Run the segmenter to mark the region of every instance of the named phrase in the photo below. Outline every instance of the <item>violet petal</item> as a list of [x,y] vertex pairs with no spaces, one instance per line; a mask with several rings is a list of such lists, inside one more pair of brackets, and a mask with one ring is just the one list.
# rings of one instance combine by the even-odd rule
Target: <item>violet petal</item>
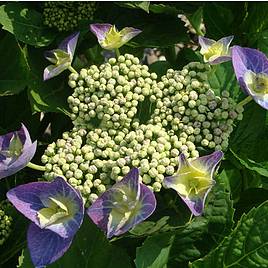
[[33,223],[31,223],[28,229],[27,236],[28,246],[33,264],[37,267],[41,267],[46,266],[54,262],[58,259],[63,256],[63,254],[67,251],[70,246],[72,242],[73,237],[67,238],[63,238],[57,234],[47,229],[42,229]]

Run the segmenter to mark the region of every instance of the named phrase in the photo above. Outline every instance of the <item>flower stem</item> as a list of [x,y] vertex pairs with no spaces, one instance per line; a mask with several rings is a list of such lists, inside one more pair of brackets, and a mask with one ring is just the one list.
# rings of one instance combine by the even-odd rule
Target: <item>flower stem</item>
[[118,48],[115,49],[116,57],[118,58],[120,56],[120,52]]
[[77,73],[75,74],[79,73],[71,66],[68,67],[69,71],[71,71],[73,73]]
[[188,224],[190,224],[193,218],[193,214],[191,212],[191,215],[188,221]]
[[41,166],[36,164],[31,163],[30,161],[27,165],[27,167],[37,170],[41,171],[45,171],[45,166]]
[[238,102],[238,106],[242,106],[242,107],[248,103],[253,99],[251,96],[247,96],[246,98],[239,103]]

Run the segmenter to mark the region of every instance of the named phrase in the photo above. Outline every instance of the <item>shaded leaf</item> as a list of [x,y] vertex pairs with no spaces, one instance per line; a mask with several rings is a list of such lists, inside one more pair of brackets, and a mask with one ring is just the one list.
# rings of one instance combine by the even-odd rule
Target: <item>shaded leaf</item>
[[267,162],[261,163],[256,162],[253,160],[249,159],[246,157],[240,156],[236,154],[236,153],[231,150],[231,151],[233,154],[239,161],[242,165],[248,169],[249,169],[258,173],[263,176],[268,177],[268,164]]
[[71,93],[71,90],[68,85],[68,70],[56,77],[52,79],[47,81],[43,81],[43,70],[49,63],[45,60],[43,55],[44,51],[30,48],[27,53],[27,57],[31,75],[29,84],[28,89],[28,94],[31,105],[33,111],[38,112],[42,111],[51,112],[62,112],[69,115],[68,109],[67,98]]
[[27,84],[28,73],[28,69],[27,64],[20,46],[13,36],[8,33],[2,38],[0,45],[0,53],[1,57],[0,66],[1,71],[0,74],[0,96],[12,95],[17,94],[24,90]]
[[15,35],[17,39],[27,44],[39,47],[46,46],[50,44],[55,38],[56,34],[48,28],[43,25],[43,21],[42,16],[40,13],[33,9],[29,9],[25,4],[21,3],[9,3],[0,7],[0,22],[3,26],[3,29]]
[[186,17],[189,19],[189,20],[192,26],[195,30],[198,36],[199,35],[204,35],[204,32],[202,32],[203,13],[203,7],[199,7],[194,13]]
[[148,13],[149,13],[149,11],[150,1],[132,1],[130,2],[119,2],[115,3],[122,7],[134,9],[141,9]]
[[161,76],[165,75],[168,69],[172,67],[171,66],[169,62],[167,61],[157,61],[149,65],[149,68],[150,72],[155,72],[157,74],[158,78],[159,80]]
[[228,35],[231,30],[231,26],[234,20],[234,15],[231,10],[220,3],[206,3],[203,9],[203,13],[204,21],[206,29],[206,36],[210,38],[211,37],[213,37],[213,39],[219,39],[223,37]]

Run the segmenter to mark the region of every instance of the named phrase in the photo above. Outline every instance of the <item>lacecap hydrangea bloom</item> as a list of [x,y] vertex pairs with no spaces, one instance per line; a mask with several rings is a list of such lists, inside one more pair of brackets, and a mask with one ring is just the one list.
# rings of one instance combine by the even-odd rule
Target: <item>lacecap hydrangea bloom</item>
[[179,157],[179,167],[177,173],[172,176],[164,178],[164,185],[168,188],[174,189],[189,208],[194,216],[198,216],[202,214],[204,209],[205,200],[208,194],[215,182],[213,178],[215,170],[223,156],[223,154],[221,151],[217,151],[209,155],[197,158],[189,162],[182,153]]
[[58,75],[62,72],[67,69],[71,69],[72,72],[73,70],[71,66],[71,65],[73,58],[79,35],[79,32],[76,32],[68,37],[62,41],[58,48],[58,49],[51,50],[46,52],[45,54],[45,58],[51,62],[53,64],[46,67],[43,74],[43,79],[46,80],[50,79]]
[[156,207],[156,200],[152,191],[145,185],[139,182],[139,172],[137,168],[133,168],[121,181],[115,184],[98,198],[87,211],[87,213],[94,223],[103,230],[105,231],[107,238],[111,238],[113,236],[117,236],[126,232],[139,223],[143,221],[153,213]]
[[232,47],[232,61],[235,73],[238,81],[242,89],[245,93],[253,98],[259,105],[265,109],[268,109],[268,60],[265,54],[255,49],[237,46]]
[[36,151],[37,142],[32,142],[28,131],[26,127],[22,124],[22,126],[20,130],[8,133],[0,137],[0,179],[7,177],[14,174],[25,167],[30,162],[34,155]]
[[199,157],[199,149],[210,150],[224,150],[228,148],[229,138],[237,121],[242,119],[243,108],[236,103],[228,91],[222,90],[218,97],[211,88],[208,82],[208,74],[211,70],[209,65],[196,62],[191,62],[180,71],[169,69],[166,74],[159,78],[155,73],[150,73],[148,67],[139,63],[139,59],[129,54],[125,54],[118,57],[109,59],[106,63],[99,66],[93,65],[88,68],[81,69],[79,73],[71,73],[69,77],[69,86],[73,89],[72,95],[67,98],[71,111],[71,117],[74,127],[71,131],[63,133],[62,137],[48,146],[42,158],[42,162],[45,166],[44,179],[51,180],[58,175],[64,176],[71,185],[81,192],[85,202],[86,207],[90,206],[99,196],[127,174],[133,166],[139,168],[140,175],[143,183],[155,192],[161,191],[164,177],[174,175],[178,165],[178,154],[183,153],[187,159]]
[[91,24],[90,27],[91,32],[96,35],[96,36],[101,47],[108,50],[118,49],[119,48],[129,41],[141,32],[141,30],[133,28],[134,27],[126,27],[119,31],[117,29],[114,25],[104,23],[102,24]]
[[222,38],[221,39],[217,41],[207,38],[200,36],[199,37],[199,43],[201,47],[200,53],[203,55],[204,61],[204,62],[208,62],[210,64],[218,64],[227,61],[231,60],[231,54],[230,49],[229,47],[234,37],[235,36],[230,36]]
[[61,177],[57,177],[51,182],[34,182],[18,186],[12,189],[7,192],[7,198],[15,207],[19,211],[26,217],[32,221],[28,229],[27,238],[28,246],[33,264],[37,267],[43,267],[55,261],[63,255],[70,246],[73,238],[82,223],[84,214],[84,207],[81,195],[73,188]]

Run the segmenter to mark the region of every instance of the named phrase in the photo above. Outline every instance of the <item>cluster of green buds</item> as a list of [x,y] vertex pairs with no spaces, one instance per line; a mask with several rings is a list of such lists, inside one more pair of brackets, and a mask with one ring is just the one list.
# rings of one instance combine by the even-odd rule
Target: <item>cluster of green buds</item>
[[153,92],[153,88],[157,86],[157,75],[148,71],[148,66],[139,64],[139,59],[129,54],[118,56],[118,59],[112,58],[107,62],[98,67],[93,65],[88,69],[81,69],[79,74],[72,73],[69,77],[69,86],[74,89],[73,94],[67,98],[72,113],[71,118],[73,121],[74,125],[84,127],[90,125],[107,130],[112,129],[116,129],[129,128],[133,119],[137,115],[139,107]]
[[[92,130],[74,127],[72,131],[63,133],[62,139],[56,140],[58,141],[47,146],[41,161],[45,164],[46,170],[44,175],[47,180],[51,180],[58,175],[65,177],[68,182],[82,193],[86,205],[90,205],[102,193],[116,182],[121,180],[130,170],[133,167],[140,167],[140,179],[154,191],[160,191],[164,177],[168,175],[173,175],[178,165],[178,158],[179,150],[172,146],[178,141],[175,135],[170,135],[159,125],[143,124],[139,124],[138,120],[134,120],[133,124],[133,130],[124,129],[117,131],[112,129],[106,130],[99,128]],[[197,157],[199,152],[195,151]]]
[[61,31],[68,31],[72,30],[77,27],[79,22],[83,20],[93,20],[96,9],[96,2],[84,2],[80,1],[74,2],[69,2],[65,1],[61,2],[56,2],[50,1],[44,3],[43,18],[44,16],[44,24],[50,27],[54,27]]
[[6,201],[2,201],[0,204],[0,246],[3,245],[9,236],[11,232],[12,218],[13,217],[9,216],[7,212],[10,207],[10,204],[5,202]]
[[[233,129],[234,124],[236,120],[242,120],[243,107],[236,104],[227,91],[222,91],[220,96],[216,96],[214,92],[207,82],[207,76],[210,71],[210,67],[206,64],[195,62],[187,64],[181,71],[168,70],[166,75],[162,76],[161,80],[155,88],[153,94],[150,99],[154,104],[155,108],[151,118],[150,123],[158,123],[167,129],[172,129],[177,136],[180,144],[184,145],[190,142],[203,149],[222,150],[226,150],[228,146],[228,141]],[[189,157],[186,151],[185,155]]]

